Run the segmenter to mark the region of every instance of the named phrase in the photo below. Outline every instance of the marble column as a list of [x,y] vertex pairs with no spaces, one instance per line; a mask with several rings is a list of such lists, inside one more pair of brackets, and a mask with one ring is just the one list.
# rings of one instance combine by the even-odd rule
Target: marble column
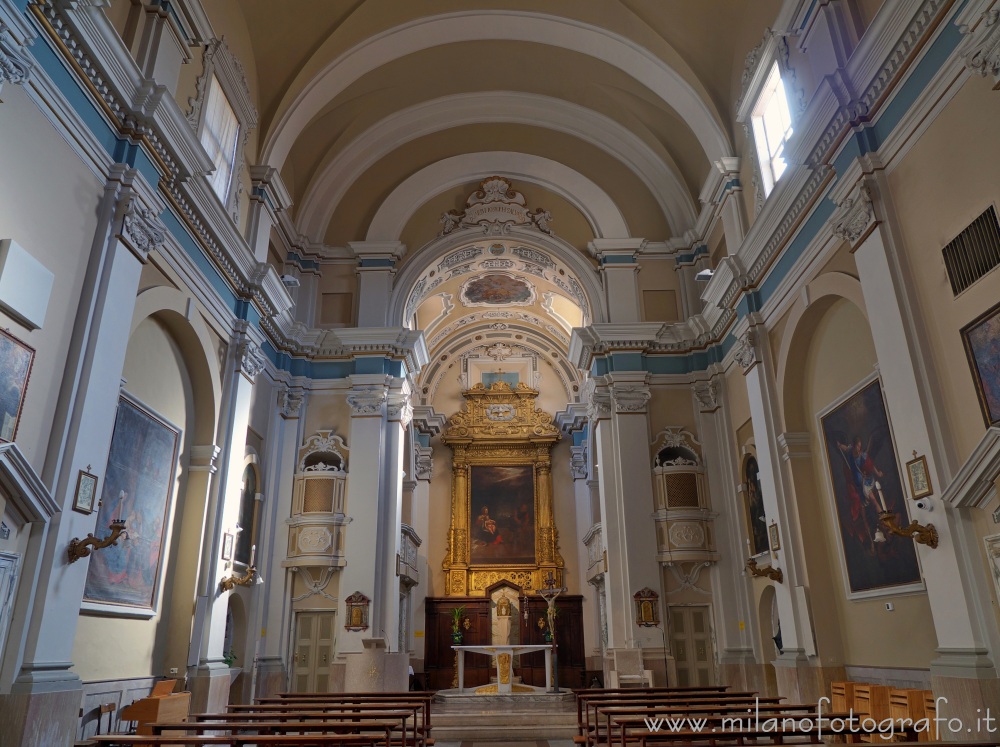
[[219,440],[222,449],[215,493],[209,507],[199,586],[198,611],[195,618],[192,645],[199,653],[197,666],[189,667],[188,686],[192,693],[192,712],[217,712],[224,709],[229,699],[230,669],[224,660],[225,631],[230,592],[220,591],[220,581],[232,575],[243,575],[244,569],[221,559],[221,544],[225,533],[235,534],[240,512],[247,433],[255,379],[265,366],[265,359],[260,349],[260,331],[243,321],[238,321],[231,338],[227,357]]
[[89,567],[88,559],[70,563],[66,552],[71,539],[91,532],[104,537],[109,528],[95,526],[98,511],[86,516],[70,510],[78,472],[85,468],[103,480],[120,391],[122,374],[141,269],[150,252],[161,247],[166,234],[158,215],[163,206],[138,172],[120,163],[111,168],[99,206],[98,228],[93,239],[71,343],[58,398],[52,430],[41,478],[63,505],[63,511],[54,518],[37,570],[38,584],[29,619],[21,622],[27,629],[20,661],[7,657],[13,667],[5,667],[0,698],[0,731],[7,744],[68,744],[75,738],[82,687],[81,679],[72,669],[71,655]]
[[[869,161],[861,165],[868,173],[839,198],[839,209],[831,219],[834,233],[853,245],[888,412],[893,429],[897,463],[903,465],[915,454],[926,456],[931,485],[949,485],[950,477],[945,423],[936,400],[935,382],[924,346],[925,337],[909,281],[905,254],[887,180],[879,165]],[[934,524],[939,536],[938,548],[916,544],[929,601],[938,644],[938,658],[931,663],[932,684],[936,695],[947,698],[946,715],[973,722],[979,710],[1000,711],[1000,685],[991,649],[996,637],[995,621],[988,608],[982,611],[975,596],[975,582],[971,574],[982,573],[982,568],[969,567],[965,557],[969,547],[979,546],[974,531],[958,510],[932,496],[924,510],[911,500],[906,503],[911,518],[923,524]]]
[[283,562],[287,556],[289,533],[287,521],[291,514],[294,483],[293,476],[297,470],[298,451],[304,439],[302,409],[306,394],[301,390],[280,384],[272,411],[265,458],[265,495],[270,496],[261,531],[258,568],[264,582],[263,593],[257,596],[256,625],[250,626],[251,636],[260,631],[260,652],[258,656],[254,697],[266,697],[288,689],[289,666],[285,656],[290,649],[291,619],[292,572]]

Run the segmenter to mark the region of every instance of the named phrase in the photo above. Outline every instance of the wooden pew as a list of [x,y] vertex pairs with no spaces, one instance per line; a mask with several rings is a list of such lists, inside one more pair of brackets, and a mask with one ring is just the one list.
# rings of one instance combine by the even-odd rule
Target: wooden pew
[[313,704],[318,703],[370,705],[377,704],[414,707],[414,713],[422,718],[419,729],[422,734],[421,744],[427,747],[433,744],[433,740],[430,736],[432,726],[431,715],[431,707],[435,693],[431,691],[416,692],[411,691],[403,693],[285,693],[270,697],[258,698],[256,702],[261,706],[288,705],[294,704],[303,707],[309,707]]
[[197,747],[211,745],[226,745],[230,747],[365,747],[378,747],[381,740],[378,736],[327,734],[303,735],[159,735],[115,734],[92,737],[90,741],[99,745],[116,745],[120,747],[129,747],[133,745],[158,746],[180,745]]
[[592,698],[598,698],[602,696],[613,697],[618,694],[627,695],[638,693],[655,694],[660,693],[665,694],[670,693],[689,694],[702,692],[708,694],[725,692],[729,686],[708,686],[704,687],[694,686],[692,687],[675,687],[645,688],[641,689],[631,688],[624,689],[617,688],[581,689],[573,691],[576,696],[578,724],[582,724],[583,716],[582,710],[586,701]]
[[391,720],[337,721],[324,720],[320,721],[214,721],[159,723],[150,725],[154,734],[161,735],[170,732],[169,736],[184,733],[228,732],[234,735],[245,735],[249,733],[259,735],[282,734],[338,734],[371,736],[373,732],[383,734],[383,747],[393,747],[392,732],[402,730],[405,737],[405,720]]
[[[854,689],[854,701],[853,710],[855,715],[860,719],[869,717],[878,722],[891,718],[890,705],[889,699],[891,687],[883,685],[864,684],[858,683]],[[848,742],[865,741],[884,741],[876,736],[860,735],[852,735],[847,738]]]
[[[749,693],[734,694],[726,693],[713,698],[708,697],[677,695],[666,697],[646,696],[588,699],[584,706],[584,720],[581,728],[583,740],[574,740],[588,745],[591,731],[599,732],[601,714],[607,716],[607,709],[618,709],[617,713],[623,713],[623,709],[636,713],[662,712],[667,709],[698,713],[702,709],[731,708],[738,710],[744,710],[749,707],[779,703],[783,699],[776,697],[761,698],[755,694]],[[610,717],[606,726],[610,727]],[[593,708],[593,721],[590,713]]]
[[[799,721],[816,717],[816,704],[773,704],[749,711],[726,711],[722,709],[710,713],[679,710],[671,715],[660,710],[650,715],[630,714],[618,714],[612,716],[608,738],[608,745],[618,744],[624,747],[630,742],[636,742],[645,733],[649,733],[649,729],[647,719],[667,717],[678,720],[694,718],[705,723],[705,728],[718,733],[734,720],[753,726],[774,720],[780,723],[786,719]],[[846,718],[848,713],[828,713],[822,716],[825,723],[838,718]],[[611,738],[616,735],[615,743]]]

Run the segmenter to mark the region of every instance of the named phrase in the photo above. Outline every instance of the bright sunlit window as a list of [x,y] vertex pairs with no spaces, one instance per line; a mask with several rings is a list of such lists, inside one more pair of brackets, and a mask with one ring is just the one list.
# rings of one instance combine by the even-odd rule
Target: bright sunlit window
[[786,165],[784,154],[787,143],[792,134],[792,123],[787,99],[777,63],[775,63],[762,89],[757,104],[752,113],[753,129],[765,191],[765,195],[769,194],[777,181],[785,171]]
[[212,188],[223,202],[227,205],[235,161],[239,130],[239,121],[217,78],[213,75],[211,79],[205,109],[204,122],[200,138],[202,144],[215,165],[214,173],[209,177]]

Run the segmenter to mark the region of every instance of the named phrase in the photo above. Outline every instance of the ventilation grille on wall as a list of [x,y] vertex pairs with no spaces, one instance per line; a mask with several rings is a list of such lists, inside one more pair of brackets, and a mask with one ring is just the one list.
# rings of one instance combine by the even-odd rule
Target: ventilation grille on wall
[[1000,264],[1000,228],[995,207],[991,206],[976,219],[943,249],[944,260],[954,294],[956,296]]

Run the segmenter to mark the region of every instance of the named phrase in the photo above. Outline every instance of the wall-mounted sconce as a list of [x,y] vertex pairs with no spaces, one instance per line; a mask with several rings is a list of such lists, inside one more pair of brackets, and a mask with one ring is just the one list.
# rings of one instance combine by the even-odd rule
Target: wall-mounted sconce
[[250,565],[243,576],[238,576],[234,574],[220,581],[220,591],[231,591],[237,586],[252,586],[255,582],[260,583],[263,581],[257,576],[257,570],[254,565]]
[[[896,514],[890,511],[885,511],[880,514],[880,523],[892,534],[899,536],[912,538],[916,543],[926,545],[932,548],[937,548],[939,540],[938,533],[933,524],[922,525],[915,520],[905,527],[899,527],[896,523]],[[877,534],[875,538],[875,542],[885,542],[885,537]]]
[[770,566],[763,568],[759,567],[755,558],[752,557],[748,559],[746,566],[752,577],[765,577],[778,583],[783,583],[783,571],[779,568],[775,568]]
[[88,556],[94,551],[110,546],[115,545],[120,538],[124,540],[128,539],[125,521],[121,519],[111,521],[110,528],[111,534],[100,540],[90,532],[84,540],[73,538],[70,542],[68,548],[69,562],[71,563]]
[[[224,591],[230,591],[237,586],[250,586],[256,583],[261,585],[262,579],[257,574],[257,570],[255,566],[256,545],[253,545],[248,566],[243,576],[238,576],[234,574],[220,581],[220,593]],[[237,524],[237,533],[242,530]]]

